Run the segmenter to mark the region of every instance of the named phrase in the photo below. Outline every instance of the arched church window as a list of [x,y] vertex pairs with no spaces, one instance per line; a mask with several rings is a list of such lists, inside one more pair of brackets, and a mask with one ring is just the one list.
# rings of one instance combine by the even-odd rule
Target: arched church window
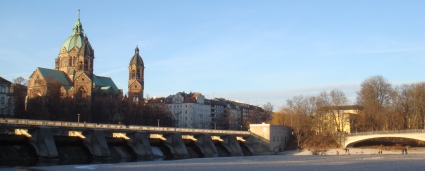
[[88,70],[88,63],[89,62],[85,61],[84,66],[84,70]]
[[81,98],[85,98],[87,94],[87,93],[84,87],[80,87],[78,90],[78,97]]
[[133,98],[133,102],[138,102],[139,100],[138,94],[137,96],[136,94]]
[[136,74],[134,69],[133,71],[132,69],[132,78],[135,78],[136,77],[135,73]]
[[78,69],[80,70],[84,69],[82,68],[83,66],[82,67],[83,63],[82,60],[81,62],[80,60]]
[[70,57],[69,60],[69,65],[72,66],[72,57]]
[[137,71],[136,78],[139,79],[140,77],[140,69],[137,69]]

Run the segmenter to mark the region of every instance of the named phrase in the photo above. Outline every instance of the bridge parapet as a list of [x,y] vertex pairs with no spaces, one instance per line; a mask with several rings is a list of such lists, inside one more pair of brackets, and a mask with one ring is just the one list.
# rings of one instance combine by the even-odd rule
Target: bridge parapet
[[348,136],[356,136],[367,135],[384,134],[394,134],[411,133],[425,133],[425,130],[423,129],[409,129],[405,130],[399,130],[383,131],[379,131],[363,132],[352,133],[345,135]]
[[156,132],[167,133],[178,132],[188,134],[199,134],[222,135],[227,135],[250,136],[252,132],[246,131],[224,130],[198,129],[190,128],[163,127],[145,126],[132,125],[110,124],[86,123],[70,122],[56,121],[40,120],[20,119],[8,118],[0,119],[0,125],[5,125],[5,124],[9,125],[26,127],[39,126],[64,127],[62,128],[83,129],[89,128],[104,129],[112,130],[133,131],[143,131]]
[[380,138],[404,138],[413,139],[421,141],[425,141],[425,131],[421,129],[414,129],[410,130],[385,131],[365,132],[352,134],[347,134],[344,141],[344,147],[348,147],[351,146],[356,143],[362,141],[369,139]]

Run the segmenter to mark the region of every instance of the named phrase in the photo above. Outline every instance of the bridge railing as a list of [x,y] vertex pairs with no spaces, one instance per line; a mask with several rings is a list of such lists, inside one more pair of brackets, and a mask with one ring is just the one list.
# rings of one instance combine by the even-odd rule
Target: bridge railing
[[219,134],[223,134],[244,135],[251,135],[251,132],[246,131],[224,130],[201,129],[189,128],[165,127],[144,126],[136,125],[132,125],[110,124],[86,123],[56,121],[40,120],[20,119],[8,118],[0,119],[0,124],[22,125],[27,126],[52,126],[57,127],[80,128],[98,128],[103,129],[130,130],[150,131],[155,132],[171,132],[192,133],[196,133]]
[[348,136],[357,136],[364,135],[381,134],[393,134],[410,133],[421,133],[425,132],[425,130],[423,129],[408,129],[406,130],[399,130],[383,131],[379,131],[363,132],[352,133],[345,135]]

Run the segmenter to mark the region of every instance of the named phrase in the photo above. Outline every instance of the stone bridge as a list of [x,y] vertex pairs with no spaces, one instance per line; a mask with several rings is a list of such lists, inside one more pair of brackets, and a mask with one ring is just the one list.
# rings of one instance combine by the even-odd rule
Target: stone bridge
[[347,134],[345,138],[344,145],[344,147],[350,147],[354,145],[354,144],[362,141],[365,140],[377,138],[405,138],[423,141],[425,141],[425,130],[421,129],[415,129],[413,130],[406,130],[386,131],[365,132]]

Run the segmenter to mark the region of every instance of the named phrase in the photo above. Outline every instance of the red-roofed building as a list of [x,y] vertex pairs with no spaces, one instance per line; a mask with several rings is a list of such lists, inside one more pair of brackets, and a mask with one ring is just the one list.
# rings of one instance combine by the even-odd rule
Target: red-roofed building
[[191,93],[179,92],[178,94],[168,96],[165,101],[168,107],[175,119],[176,127],[201,128],[210,128],[211,118],[210,119],[211,109],[211,105],[207,103],[203,94],[199,93]]

